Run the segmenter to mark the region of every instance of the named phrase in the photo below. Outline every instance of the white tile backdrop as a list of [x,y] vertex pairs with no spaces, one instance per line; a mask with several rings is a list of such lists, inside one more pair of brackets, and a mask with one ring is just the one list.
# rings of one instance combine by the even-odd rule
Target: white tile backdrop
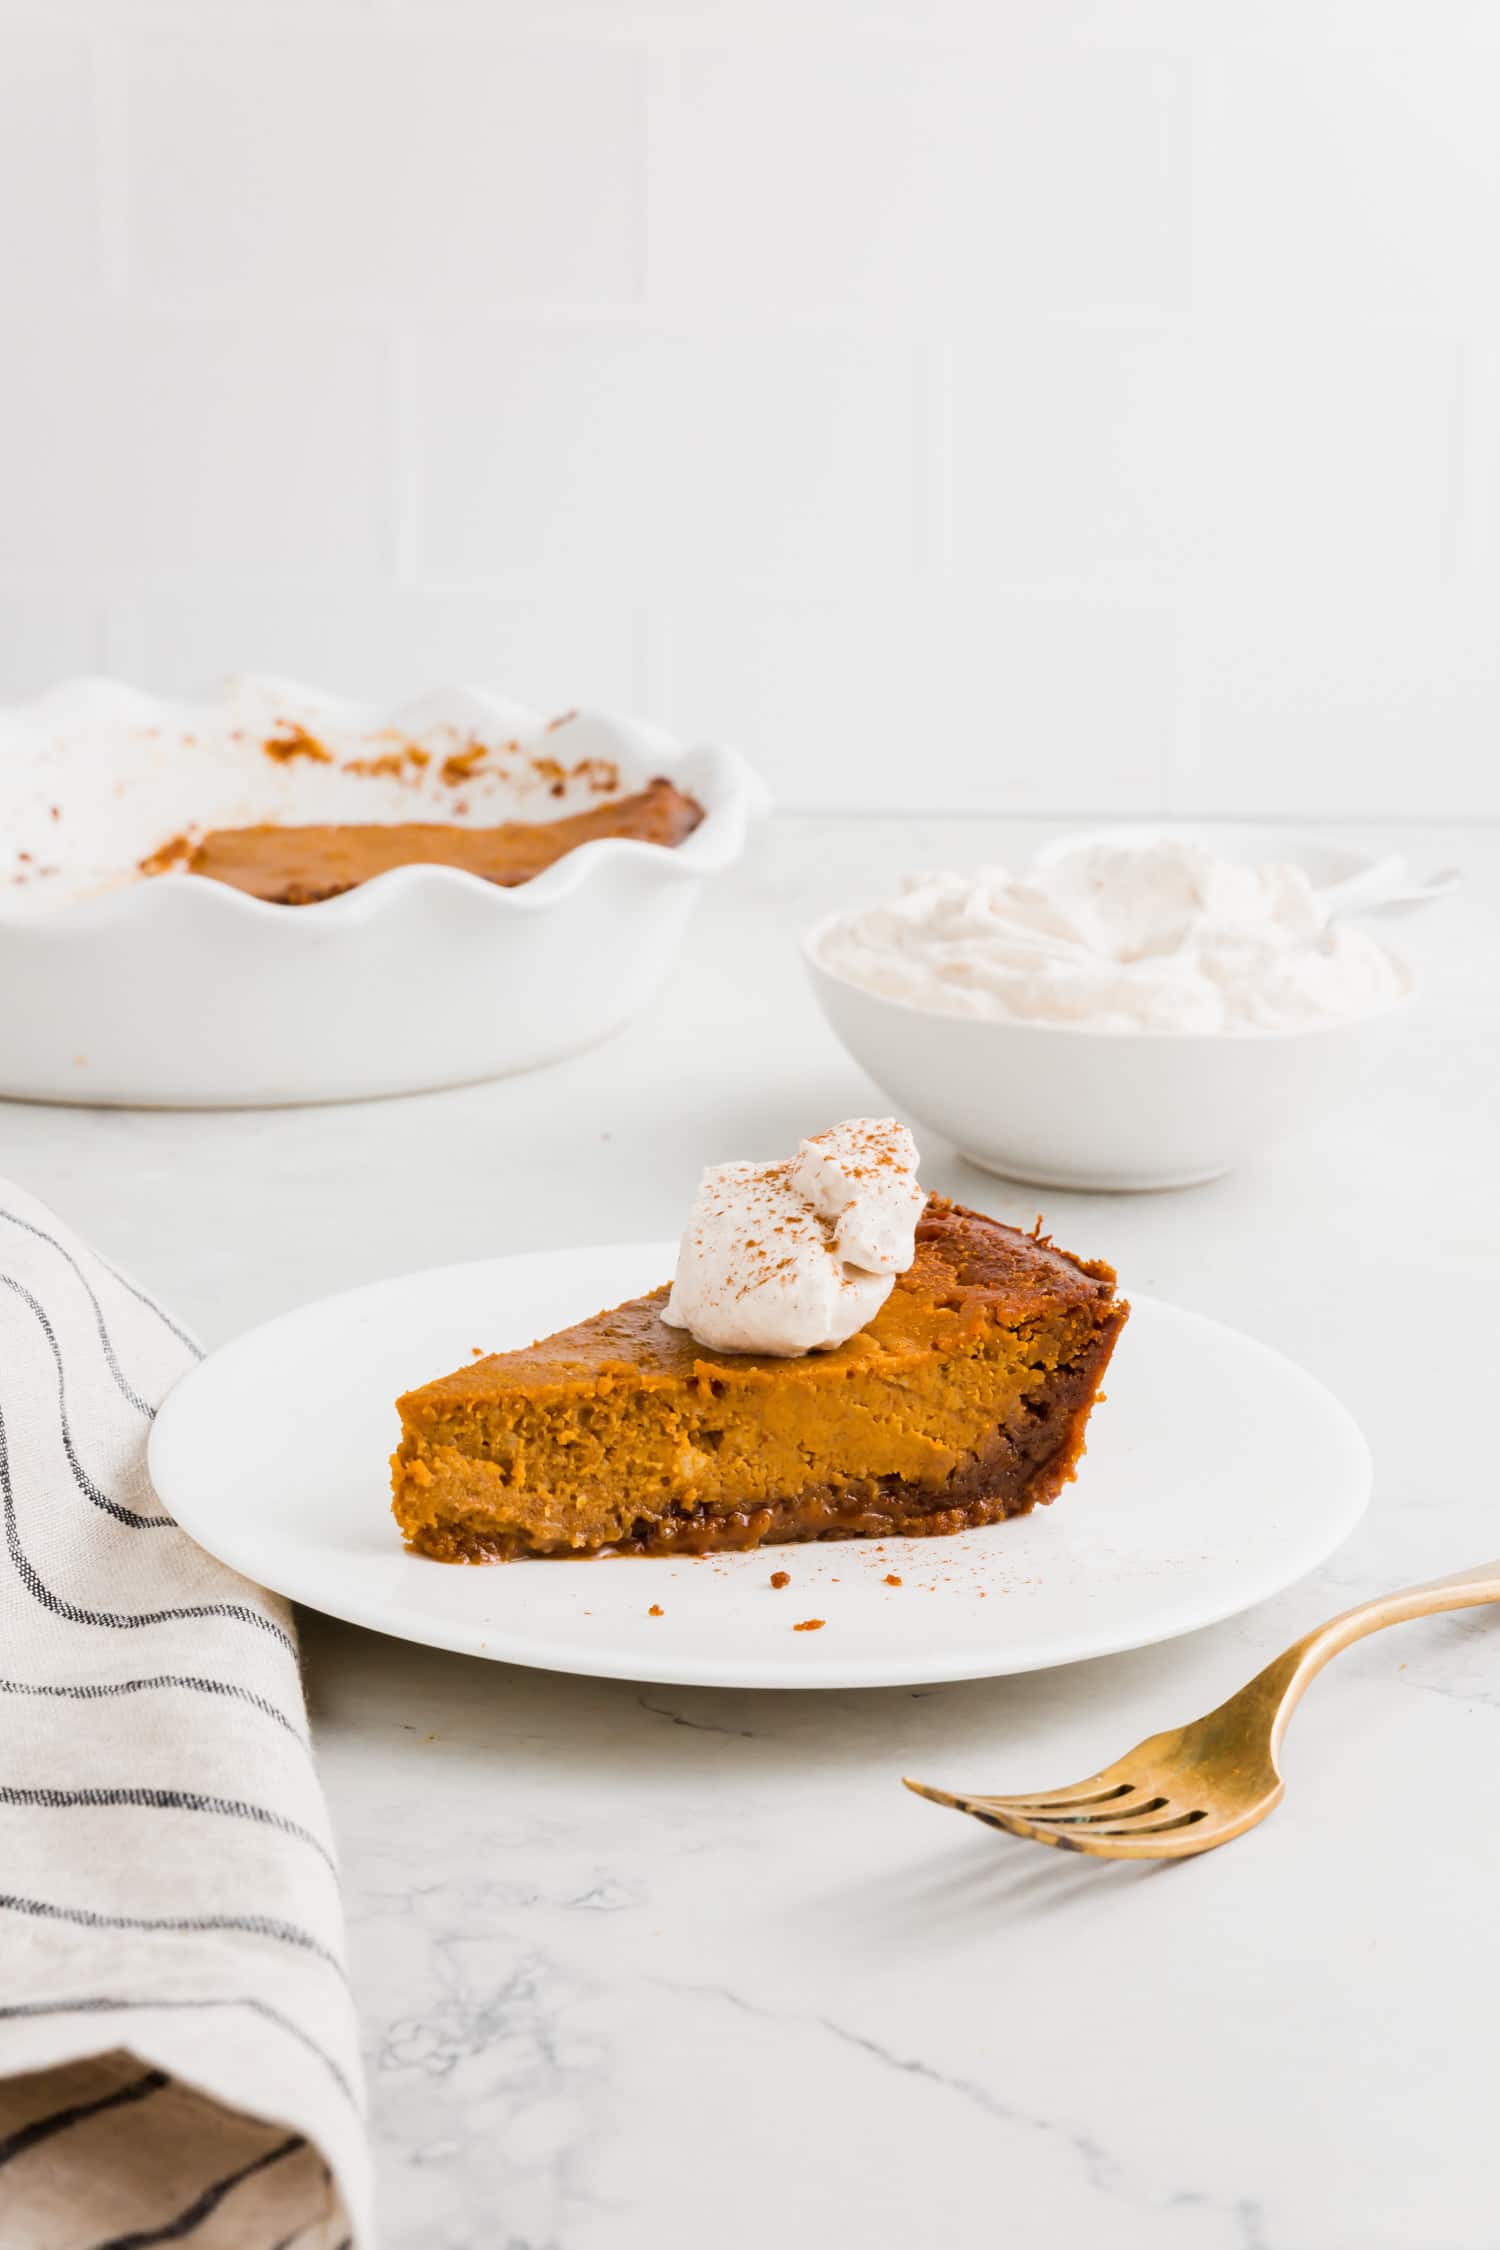
[[499,0],[0,0],[0,691],[23,694],[79,668],[189,689],[228,669],[278,668],[377,699],[466,675],[547,706],[593,699],[744,743],[789,805],[1500,815],[1500,7],[1492,0]]

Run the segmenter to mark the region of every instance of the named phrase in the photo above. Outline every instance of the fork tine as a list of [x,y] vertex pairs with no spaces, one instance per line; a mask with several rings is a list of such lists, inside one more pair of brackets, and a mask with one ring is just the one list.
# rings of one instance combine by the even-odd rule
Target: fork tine
[[1178,1814],[1165,1823],[1114,1827],[1086,1827],[1081,1823],[1054,1824],[1029,1820],[1018,1815],[976,1810],[973,1816],[988,1825],[1018,1837],[1084,1855],[1118,1859],[1164,1859],[1194,1856],[1227,1840],[1239,1830],[1233,1825],[1214,1826],[1204,1818]]
[[1089,1825],[1093,1835],[1123,1837],[1166,1834],[1195,1827],[1209,1818],[1207,1812],[1199,1808],[1185,1810],[1163,1802],[1151,1807],[1153,1814],[1166,1814],[1163,1818],[1143,1818],[1129,1824]]
[[1111,1786],[1100,1786],[1107,1777],[1097,1775],[1092,1780],[1044,1793],[1011,1794],[984,1798],[985,1803],[994,1803],[1021,1810],[1066,1812],[1076,1807],[1108,1804],[1131,1797],[1137,1792],[1137,1784],[1118,1780]]
[[1112,1773],[1106,1772],[1077,1783],[1044,1792],[1008,1796],[960,1795],[941,1790],[908,1777],[903,1777],[905,1787],[928,1800],[962,1812],[970,1812],[981,1806],[997,1806],[1023,1813],[1032,1813],[1090,1803],[1102,1803],[1131,1794],[1136,1785],[1116,1780]]
[[1138,1802],[1124,1806],[1112,1803],[1095,1812],[1044,1812],[1034,1808],[1014,1807],[1004,1800],[1006,1810],[1018,1810],[1025,1817],[1059,1826],[1132,1831],[1147,1817],[1178,1813],[1183,1809],[1164,1796],[1142,1796]]
[[[1140,1803],[1129,1810],[1117,1809],[1114,1801],[1083,1795],[1092,1784],[1083,1783],[1044,1799],[958,1795],[906,1778],[905,1785],[919,1796],[965,1814],[990,1827],[1021,1838],[1088,1855],[1120,1859],[1161,1859],[1194,1856],[1229,1840],[1255,1819],[1214,1818],[1202,1808],[1182,1805],[1165,1796],[1140,1794]],[[1098,1811],[1070,1810],[1090,1804],[1101,1806]],[[1123,1789],[1126,1796],[1138,1793],[1132,1783]]]
[[973,1801],[920,1782],[910,1777],[903,1777],[903,1785],[915,1794],[941,1806],[961,1812],[971,1812]]

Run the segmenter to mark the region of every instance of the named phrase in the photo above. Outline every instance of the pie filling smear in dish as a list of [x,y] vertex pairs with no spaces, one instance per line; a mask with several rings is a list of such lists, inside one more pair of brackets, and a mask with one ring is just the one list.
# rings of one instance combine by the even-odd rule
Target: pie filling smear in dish
[[1083,1452],[1085,1426],[1129,1306],[1115,1294],[1114,1270],[934,1195],[916,1220],[912,1259],[867,1324],[835,1346],[792,1357],[712,1349],[664,1318],[666,1286],[524,1348],[488,1357],[409,1393],[398,1402],[403,1436],[393,1460],[394,1514],[410,1549],[453,1563],[600,1553],[694,1553],[814,1539],[946,1534],[1024,1513],[1058,1494]]
[[703,807],[665,778],[656,777],[635,793],[554,820],[469,827],[441,822],[267,825],[210,831],[195,843],[184,837],[163,848],[144,866],[145,873],[183,872],[211,878],[275,905],[307,905],[333,898],[391,869],[412,864],[442,865],[464,870],[502,887],[519,887],[583,843],[606,838],[633,839],[669,847],[679,844],[702,822]]

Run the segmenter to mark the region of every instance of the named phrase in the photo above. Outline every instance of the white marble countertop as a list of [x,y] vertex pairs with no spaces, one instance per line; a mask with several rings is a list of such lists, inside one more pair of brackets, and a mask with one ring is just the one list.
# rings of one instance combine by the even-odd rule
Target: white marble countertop
[[[324,1774],[342,1847],[356,1984],[365,2020],[385,2250],[981,2250],[1001,2238],[1154,2250],[1495,2250],[1494,2129],[1500,2058],[1500,1612],[1427,1620],[1357,1646],[1317,1684],[1291,1730],[1286,1804],[1245,1841],[1190,1865],[1149,1870],[1068,1858],[994,1836],[905,1795],[900,1773],[1000,1789],[1071,1777],[1216,1701],[1301,1630],[1349,1600],[1500,1551],[1493,1434],[1500,1234],[1500,831],[1367,831],[1471,872],[1467,893],[1400,937],[1428,974],[1402,1074],[1364,1106],[1218,1184],[1169,1196],[1090,1199],[991,1182],[929,1146],[928,1182],[1028,1222],[1039,1202],[1063,1243],[1113,1259],[1127,1284],[1228,1320],[1297,1357],[1345,1398],[1373,1443],[1378,1487],[1365,1527],[1317,1578],[1237,1620],[1163,1647],[1048,1674],[935,1689],[808,1695],[651,1688],[530,1673],[423,1650],[307,1616],[303,1643]],[[773,1151],[875,1099],[814,1012],[792,937],[822,906],[876,891],[905,866],[1021,854],[1050,829],[996,820],[778,820],[706,908],[672,988],[643,1024],[595,1053],[534,1077],[389,1103],[273,1113],[155,1114],[0,1106],[0,1168],[32,1186],[214,1343],[295,1302],[402,1269],[554,1243],[673,1235],[703,1161]]]

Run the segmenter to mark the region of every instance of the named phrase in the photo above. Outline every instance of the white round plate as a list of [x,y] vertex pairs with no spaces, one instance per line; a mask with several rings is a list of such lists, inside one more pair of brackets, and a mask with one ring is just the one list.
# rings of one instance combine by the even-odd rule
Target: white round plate
[[[524,1562],[487,1568],[444,1565],[405,1553],[389,1510],[387,1461],[399,1435],[394,1398],[485,1351],[513,1348],[650,1287],[671,1271],[676,1246],[657,1243],[525,1255],[430,1270],[323,1300],[261,1326],[213,1354],[174,1389],[153,1426],[149,1467],[162,1502],[206,1549],[253,1580],[326,1613],[414,1641],[542,1668],[641,1680],[761,1688],[874,1686],[982,1677],[1048,1667],[1162,1640],[1243,1610],[1307,1574],[1344,1540],[1366,1506],[1370,1455],[1353,1420],[1328,1392],[1288,1360],[1225,1327],[1159,1302],[1135,1299],[1075,1485],[1034,1515],[944,1539],[837,1542],[719,1556]],[[790,1572],[786,1589],[770,1588],[774,1569]]]

